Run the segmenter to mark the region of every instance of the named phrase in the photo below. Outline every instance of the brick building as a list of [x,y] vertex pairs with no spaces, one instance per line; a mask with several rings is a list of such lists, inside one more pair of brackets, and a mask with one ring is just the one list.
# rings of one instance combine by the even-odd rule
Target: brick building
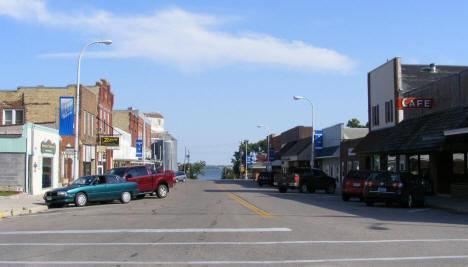
[[149,159],[151,155],[151,121],[146,118],[143,113],[131,107],[126,110],[113,110],[112,113],[113,121],[113,125],[131,134],[131,146],[134,147],[136,146],[136,140],[143,140],[143,144],[145,153],[145,159]]
[[[32,87],[20,87],[14,91],[0,91],[0,121],[2,125],[20,125],[29,122],[50,127],[55,129],[59,129],[59,103],[60,97],[71,97],[76,98],[76,86],[70,85],[65,87],[46,87],[42,86]],[[79,138],[80,142],[79,151],[79,175],[95,173],[96,169],[95,162],[95,151],[97,131],[97,97],[88,87],[80,86],[80,105],[79,109],[80,113],[80,127]],[[59,148],[60,158],[60,173],[59,183],[68,184],[73,178],[73,148],[75,147],[73,135],[61,135],[61,140]]]
[[[100,136],[113,136],[113,118],[112,113],[114,101],[114,95],[111,89],[111,85],[106,79],[102,79],[97,82],[95,86],[88,88],[96,95],[97,103],[97,136],[96,141],[99,146],[100,144]],[[96,155],[97,159],[97,173],[105,173],[105,171],[111,169],[113,166],[112,162],[113,156],[113,149],[107,149],[104,151],[97,151]]]

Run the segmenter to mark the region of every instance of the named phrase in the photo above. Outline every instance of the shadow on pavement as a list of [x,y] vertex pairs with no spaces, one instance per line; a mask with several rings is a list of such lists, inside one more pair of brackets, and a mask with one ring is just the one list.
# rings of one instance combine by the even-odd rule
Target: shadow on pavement
[[[367,207],[364,202],[360,202],[359,199],[347,201],[349,202],[342,201],[339,188],[334,194],[327,194],[324,192],[318,191],[314,193],[299,193],[298,190],[290,190],[286,193],[279,193],[278,188],[270,186],[259,187],[256,182],[249,180],[219,180],[214,182],[221,185],[237,185],[243,188],[237,189],[226,188],[226,190],[232,193],[258,193],[270,197],[299,202],[305,204],[349,214],[349,216],[343,215],[329,215],[332,217],[346,217],[350,218],[357,217],[362,217],[385,221],[406,222],[444,223],[451,224],[468,225],[468,215],[464,214],[455,214],[443,211],[438,211],[438,213],[428,212],[434,210],[422,207],[410,209],[404,208],[397,205],[391,206],[387,206],[377,203],[372,207]],[[206,192],[226,192],[223,190],[211,189],[207,189]],[[372,230],[385,230],[378,227]]]

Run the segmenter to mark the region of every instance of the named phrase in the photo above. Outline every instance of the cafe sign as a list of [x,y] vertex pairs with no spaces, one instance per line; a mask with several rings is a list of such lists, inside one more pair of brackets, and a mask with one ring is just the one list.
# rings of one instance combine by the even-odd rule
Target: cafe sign
[[119,148],[119,143],[120,137],[118,136],[104,136],[100,138],[101,147],[102,146],[104,146],[108,148],[113,147]]
[[434,100],[431,98],[419,98],[409,97],[407,98],[397,98],[396,105],[397,109],[403,110],[410,109],[431,109],[433,105]]
[[49,140],[41,142],[41,153],[48,153],[55,154],[56,147],[55,143],[53,143]]

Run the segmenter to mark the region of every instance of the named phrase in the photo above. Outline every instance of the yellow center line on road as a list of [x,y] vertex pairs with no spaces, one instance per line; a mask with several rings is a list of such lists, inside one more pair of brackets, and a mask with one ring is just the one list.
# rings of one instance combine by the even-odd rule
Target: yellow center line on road
[[257,214],[264,218],[275,218],[275,216],[257,207],[238,196],[228,191],[226,188],[219,184],[216,185],[222,190],[226,192],[228,196],[235,200],[242,205],[246,207]]

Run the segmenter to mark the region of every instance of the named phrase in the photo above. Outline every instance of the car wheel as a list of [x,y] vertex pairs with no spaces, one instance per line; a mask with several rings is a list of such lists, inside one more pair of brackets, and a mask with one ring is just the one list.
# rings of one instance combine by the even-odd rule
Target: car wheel
[[342,198],[342,200],[345,201],[349,201],[349,197],[350,198],[348,195],[344,195],[343,193]]
[[258,183],[258,184],[261,188],[263,185],[262,183]]
[[[132,197],[130,192],[122,192],[121,197],[120,199],[121,203],[129,203],[131,201],[131,197]],[[144,198],[144,195],[143,196]]]
[[363,202],[364,201],[364,197],[360,197],[360,201]]
[[88,201],[86,194],[82,192],[78,192],[75,197],[75,205],[78,207],[82,207],[86,205]]
[[157,190],[156,192],[158,197],[161,198],[165,198],[167,196],[168,190],[167,186],[163,184],[159,184],[161,185],[158,185]]
[[334,184],[330,183],[327,187],[326,189],[326,193],[331,194],[335,193],[335,190],[336,188]]
[[302,184],[301,184],[300,188],[300,192],[305,193],[309,192],[308,191],[308,186],[304,183]]
[[366,206],[373,206],[374,202],[369,200],[365,200],[366,204]]
[[287,191],[287,187],[279,187],[279,192],[282,193],[286,193]]
[[311,186],[308,187],[308,192],[310,193],[314,193],[315,192],[315,188]]
[[414,199],[412,194],[409,194],[406,200],[406,203],[404,203],[404,206],[408,208],[413,208],[414,204]]

